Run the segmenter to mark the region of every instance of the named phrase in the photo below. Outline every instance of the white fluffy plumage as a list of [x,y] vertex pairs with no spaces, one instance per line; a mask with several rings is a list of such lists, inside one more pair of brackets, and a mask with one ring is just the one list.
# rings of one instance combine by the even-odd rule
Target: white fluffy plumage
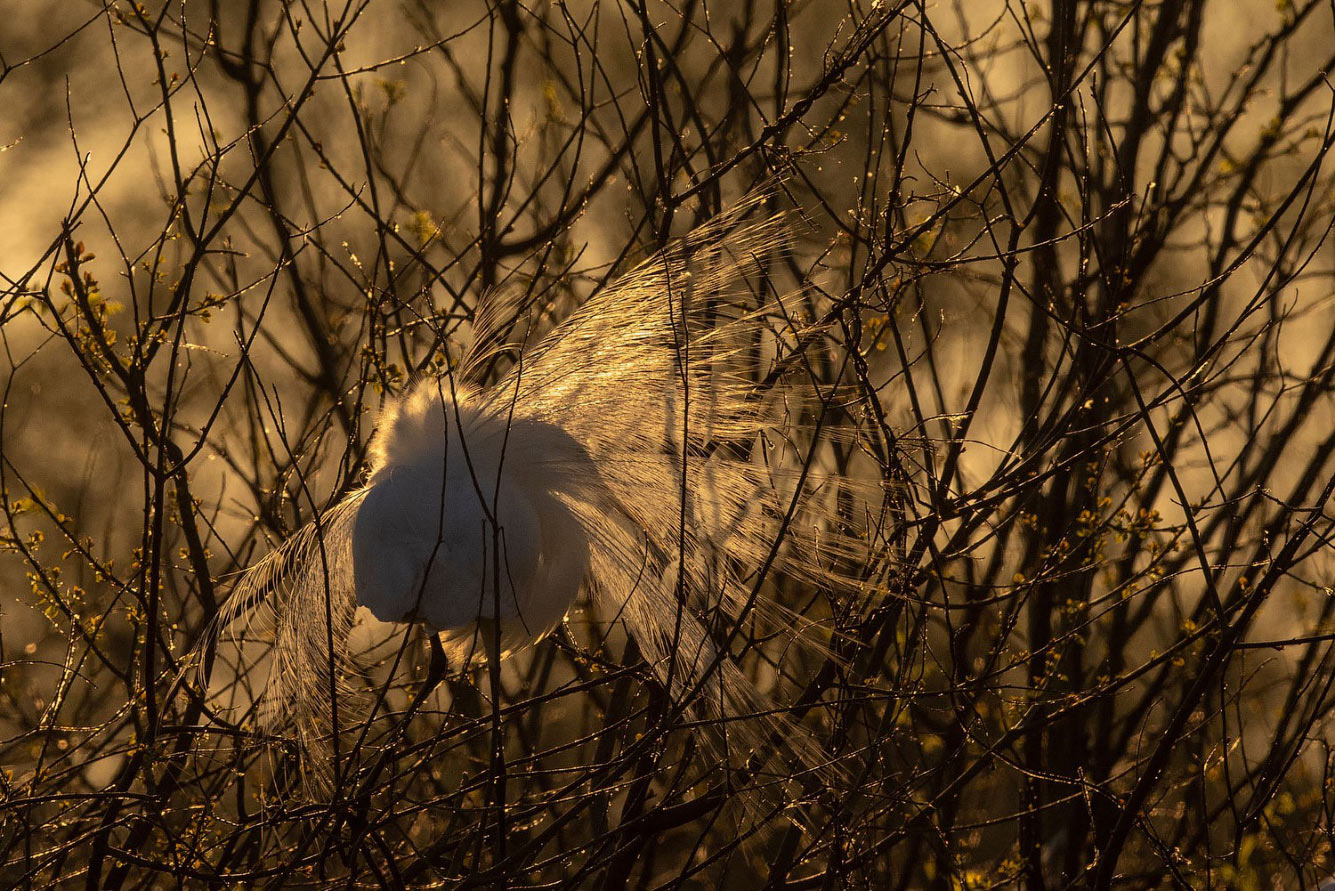
[[[759,367],[759,357],[818,333],[786,320],[791,301],[757,300],[743,284],[786,237],[782,221],[745,222],[759,203],[751,200],[658,253],[594,297],[530,349],[493,346],[512,306],[495,301],[478,312],[479,346],[448,375],[418,381],[384,410],[371,443],[366,483],[242,576],[219,623],[220,629],[266,625],[273,658],[257,707],[262,727],[296,734],[314,776],[329,779],[329,740],[364,715],[352,693],[348,636],[358,604],[386,622],[420,622],[437,635],[453,668],[532,645],[553,630],[583,591],[602,617],[622,621],[674,701],[716,722],[729,753],[788,752],[786,760],[817,769],[825,756],[811,737],[774,709],[735,664],[728,647],[742,621],[758,620],[791,644],[804,636],[803,622],[772,602],[766,576],[781,575],[839,599],[852,584],[834,568],[865,560],[866,543],[840,531],[829,512],[830,494],[856,489],[846,478],[816,471],[800,452],[808,431],[785,419],[798,401],[789,375]],[[515,360],[500,381],[484,387],[481,371],[501,351]]]
[[583,584],[589,566],[589,538],[569,505],[568,479],[591,471],[579,445],[554,425],[513,415],[501,401],[469,386],[435,378],[421,382],[384,414],[371,453],[371,473],[351,528],[355,600],[384,622],[420,621],[439,635],[454,663],[467,662],[479,620],[499,620],[502,656],[542,638],[560,622]]

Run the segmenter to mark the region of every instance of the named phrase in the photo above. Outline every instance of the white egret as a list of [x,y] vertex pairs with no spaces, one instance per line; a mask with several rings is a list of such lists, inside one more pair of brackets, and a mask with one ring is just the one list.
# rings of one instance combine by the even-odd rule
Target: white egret
[[[777,343],[819,340],[817,329],[784,320],[796,301],[770,300],[764,312],[742,284],[785,237],[780,221],[745,222],[760,202],[751,200],[655,255],[582,306],[531,349],[511,348],[514,364],[498,383],[483,387],[480,372],[498,349],[479,346],[451,373],[418,381],[385,409],[372,438],[366,483],[241,577],[219,627],[267,614],[273,661],[258,704],[262,725],[295,731],[315,773],[328,779],[326,756],[340,702],[345,725],[353,719],[347,637],[359,604],[381,621],[424,624],[452,669],[532,645],[554,629],[583,590],[607,618],[622,621],[675,702],[692,704],[720,723],[752,715],[770,716],[728,724],[746,752],[780,738],[779,748],[808,765],[823,758],[813,741],[766,702],[727,652],[730,632],[751,617],[793,642],[803,636],[803,621],[774,604],[764,577],[775,573],[840,596],[851,583],[834,568],[865,556],[865,545],[830,521],[827,496],[852,484],[801,459],[799,429],[783,416],[800,408],[790,374],[755,369]],[[511,308],[502,301],[480,311],[478,342],[486,344]]]

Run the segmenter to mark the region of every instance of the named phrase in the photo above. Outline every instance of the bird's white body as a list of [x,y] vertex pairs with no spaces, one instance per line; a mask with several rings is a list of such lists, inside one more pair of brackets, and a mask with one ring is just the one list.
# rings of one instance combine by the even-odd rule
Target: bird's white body
[[418,621],[464,648],[491,642],[473,639],[479,620],[498,620],[502,654],[542,638],[557,625],[576,598],[588,568],[588,544],[584,530],[553,488],[563,469],[581,464],[579,446],[557,428],[504,413],[470,387],[439,378],[421,382],[382,416],[371,452],[371,472],[352,526],[352,555],[356,601],[385,623]]

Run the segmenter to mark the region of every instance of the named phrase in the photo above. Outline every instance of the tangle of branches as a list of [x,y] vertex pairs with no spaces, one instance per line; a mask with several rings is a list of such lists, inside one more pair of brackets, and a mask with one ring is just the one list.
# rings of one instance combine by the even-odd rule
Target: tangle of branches
[[[658,888],[1315,887],[1335,871],[1335,222],[1335,7],[1327,0],[676,0],[354,0],[106,2],[17,5],[0,34],[0,884],[7,886],[319,885]],[[799,331],[782,372],[802,381],[803,470],[841,474],[885,495],[879,505],[831,495],[839,536],[877,527],[866,558],[837,567],[851,590],[833,598],[795,571],[769,582],[785,614],[824,630],[821,646],[788,650],[763,622],[738,624],[723,649],[831,764],[826,785],[755,796],[748,761],[704,743],[730,731],[677,704],[617,619],[580,600],[551,638],[509,660],[457,676],[422,697],[426,648],[364,640],[364,681],[382,696],[389,734],[325,797],[303,788],[294,742],[221,710],[190,679],[237,576],[363,482],[375,415],[395,393],[458,362],[483,294],[521,308],[498,338],[549,332],[641,260],[732,208],[762,184],[764,218],[786,215],[785,244],[749,280],[757,306],[774,297]],[[774,358],[758,347],[746,371],[763,388]]]

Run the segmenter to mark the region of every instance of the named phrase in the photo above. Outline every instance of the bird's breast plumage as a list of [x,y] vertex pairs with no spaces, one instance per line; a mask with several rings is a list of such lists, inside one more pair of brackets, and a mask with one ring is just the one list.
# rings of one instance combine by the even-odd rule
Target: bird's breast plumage
[[388,412],[372,451],[372,471],[353,525],[352,546],[356,600],[382,622],[420,622],[446,637],[472,634],[482,621],[499,621],[506,650],[539,640],[559,622],[575,598],[588,568],[587,537],[560,497],[567,443],[551,426],[512,417],[478,404],[470,391],[446,391],[437,380],[421,384]]

